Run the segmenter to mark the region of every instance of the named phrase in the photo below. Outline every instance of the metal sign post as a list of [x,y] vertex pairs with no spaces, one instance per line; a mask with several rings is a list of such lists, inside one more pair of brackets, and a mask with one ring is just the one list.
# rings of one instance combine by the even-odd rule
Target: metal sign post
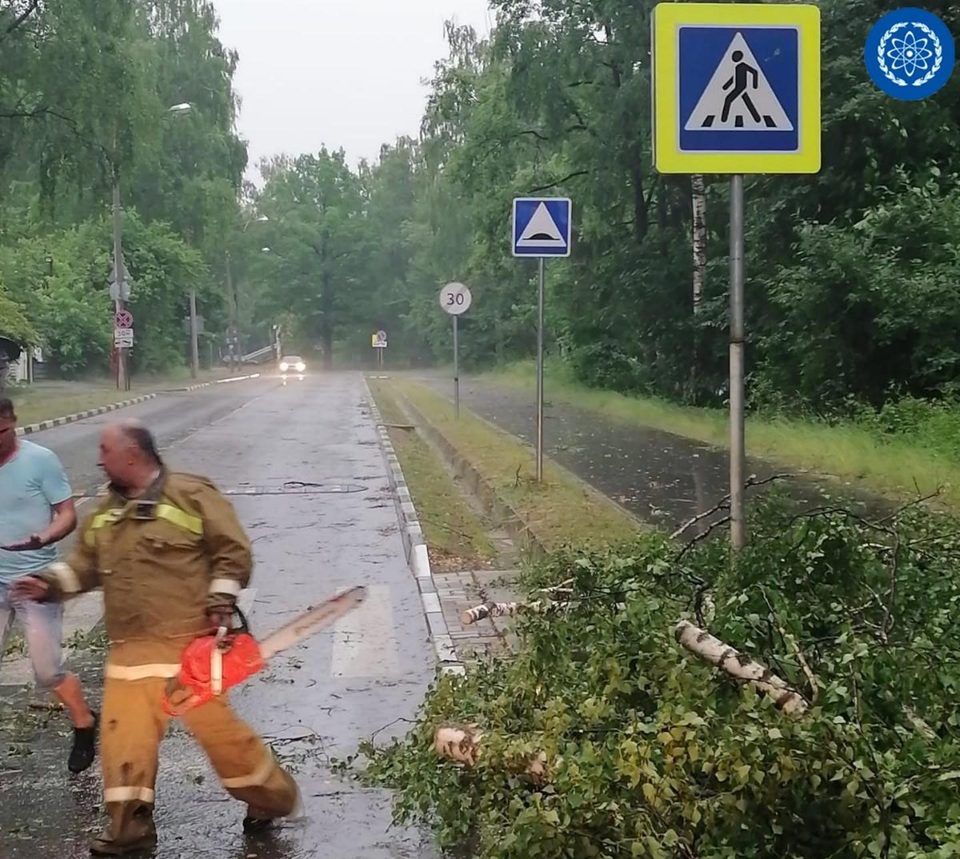
[[513,202],[513,221],[512,246],[513,257],[538,257],[537,349],[536,416],[536,480],[542,483],[543,476],[544,416],[543,400],[544,396],[543,363],[544,341],[545,257],[570,257],[572,225],[572,204],[569,198],[516,198]]
[[440,290],[439,301],[442,309],[452,317],[453,333],[454,365],[454,390],[455,412],[456,418],[459,419],[460,413],[459,347],[458,319],[460,315],[466,312],[472,304],[472,296],[468,287],[461,283],[454,282],[446,285]]
[[545,259],[541,256],[538,261],[538,291],[537,332],[536,391],[537,404],[536,409],[536,478],[538,482],[542,482],[543,470],[544,412],[544,379],[543,364],[545,281]]
[[655,6],[652,21],[654,120],[653,151],[655,169],[666,174],[730,174],[730,287],[729,374],[731,547],[738,552],[746,545],[745,500],[745,436],[744,213],[743,174],[810,174],[819,172],[821,161],[820,99],[820,10],[808,4],[664,3]]
[[729,355],[730,451],[730,493],[731,545],[738,551],[745,547],[746,531],[744,506],[745,480],[744,349],[744,262],[743,258],[744,226],[743,177],[735,174],[731,179],[730,224],[730,316]]
[[387,334],[383,329],[372,335],[372,346],[377,354],[377,363],[378,369],[382,369],[384,364],[384,352],[387,347]]

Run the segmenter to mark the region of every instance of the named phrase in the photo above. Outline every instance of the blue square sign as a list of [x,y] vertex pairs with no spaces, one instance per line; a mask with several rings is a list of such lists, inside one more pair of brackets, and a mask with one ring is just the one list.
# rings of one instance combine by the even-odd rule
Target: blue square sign
[[566,257],[570,255],[572,218],[571,213],[572,207],[571,200],[567,198],[518,198],[513,200],[513,220],[512,251],[514,256],[546,257],[551,256]]
[[679,31],[679,150],[685,152],[796,152],[800,149],[799,80],[799,34],[796,26],[680,26]]

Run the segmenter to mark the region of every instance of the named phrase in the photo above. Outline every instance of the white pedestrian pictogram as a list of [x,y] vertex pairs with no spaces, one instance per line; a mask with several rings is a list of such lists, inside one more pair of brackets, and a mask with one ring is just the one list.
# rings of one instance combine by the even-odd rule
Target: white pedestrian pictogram
[[755,131],[793,131],[793,126],[773,89],[742,34],[738,31],[734,36],[685,125],[685,131],[718,130]]

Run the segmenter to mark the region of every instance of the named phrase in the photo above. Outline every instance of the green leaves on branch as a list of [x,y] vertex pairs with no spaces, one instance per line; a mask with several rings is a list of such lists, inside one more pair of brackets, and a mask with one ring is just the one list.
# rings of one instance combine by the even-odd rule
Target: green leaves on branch
[[[956,645],[956,607],[960,602],[960,522],[911,509],[874,522],[837,509],[802,514],[773,500],[758,510],[751,524],[752,544],[734,568],[722,541],[694,547],[678,565],[676,546],[656,535],[614,552],[561,554],[527,574],[529,591],[572,579],[563,611],[523,615],[518,625],[523,647],[511,661],[486,661],[465,678],[445,677],[436,682],[410,735],[378,749],[368,743],[366,779],[397,789],[396,818],[432,824],[443,847],[467,849],[482,859],[577,856],[760,859],[878,856],[949,857],[960,835],[960,816],[955,797],[960,755],[953,739],[960,653]],[[711,634],[768,667],[811,701],[807,664],[818,688],[815,703],[791,716],[776,709],[772,700],[699,661],[677,645],[672,630],[706,589],[717,606]],[[480,726],[482,750],[474,767],[439,762],[432,742],[435,727],[451,722]],[[545,784],[526,778],[517,764],[543,751],[547,759]]]

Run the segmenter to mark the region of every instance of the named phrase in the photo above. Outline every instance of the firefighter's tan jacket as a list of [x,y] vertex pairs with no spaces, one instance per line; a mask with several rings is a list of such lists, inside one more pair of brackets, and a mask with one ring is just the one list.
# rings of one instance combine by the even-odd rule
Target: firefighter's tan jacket
[[192,639],[210,629],[204,610],[211,604],[235,599],[250,580],[252,564],[251,546],[231,503],[205,478],[182,473],[162,472],[155,484],[140,498],[129,500],[112,491],[82,524],[73,550],[65,563],[54,564],[44,576],[52,586],[53,599],[64,599],[99,587],[103,587],[106,632],[111,644],[105,676],[131,680],[152,677],[172,677],[177,673],[181,652]]

